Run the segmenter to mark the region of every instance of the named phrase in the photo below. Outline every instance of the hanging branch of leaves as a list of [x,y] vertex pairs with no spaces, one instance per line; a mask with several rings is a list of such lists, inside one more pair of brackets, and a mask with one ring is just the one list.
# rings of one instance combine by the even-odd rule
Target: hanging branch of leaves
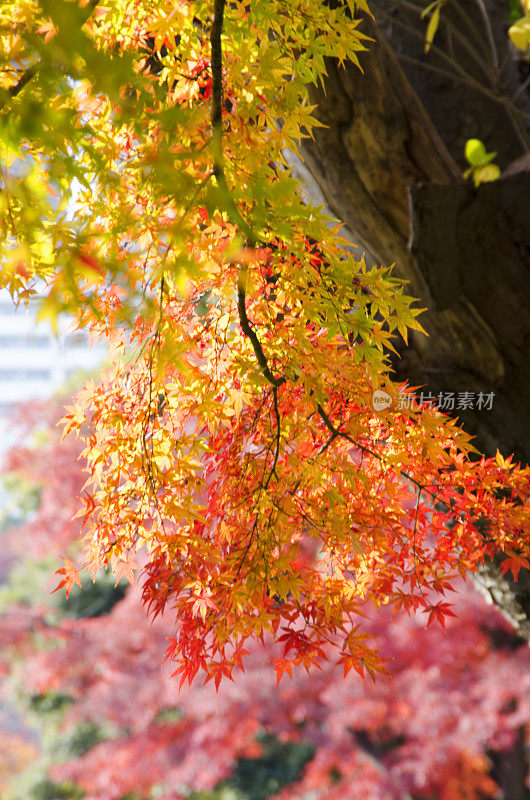
[[[422,609],[440,623],[451,610],[438,596],[497,549],[506,553],[505,567],[516,572],[528,557],[529,473],[505,458],[473,460],[470,440],[456,423],[433,408],[407,407],[399,401],[411,388],[391,382],[388,357],[396,337],[421,328],[418,308],[388,267],[368,268],[344,249],[339,230],[314,207],[304,205],[282,154],[317,126],[306,85],[323,79],[327,56],[355,62],[367,39],[357,30],[364,1],[331,7],[323,0],[258,3],[180,0],[170,10],[164,2],[101,0],[89,15],[74,3],[51,0],[36,14],[17,0],[20,34],[6,45],[4,63],[10,86],[17,84],[39,43],[39,72],[10,100],[2,128],[5,183],[2,284],[23,301],[36,293],[36,279],[46,284],[40,315],[54,322],[64,310],[110,343],[110,365],[98,381],[89,381],[64,414],[65,432],[81,438],[88,476],[78,511],[85,524],[84,565],[93,573],[109,564],[117,575],[141,573],[144,605],[155,616],[166,612],[170,643],[167,656],[184,682],[200,674],[218,684],[243,665],[248,639],[274,640],[281,656],[273,663],[279,676],[299,665],[311,669],[329,657],[361,673],[385,669],[359,625],[369,608]],[[56,59],[76,67],[76,81],[63,81],[52,65]],[[375,412],[372,395],[382,389],[391,400],[387,408]],[[60,573],[67,587],[77,579],[78,564]]]

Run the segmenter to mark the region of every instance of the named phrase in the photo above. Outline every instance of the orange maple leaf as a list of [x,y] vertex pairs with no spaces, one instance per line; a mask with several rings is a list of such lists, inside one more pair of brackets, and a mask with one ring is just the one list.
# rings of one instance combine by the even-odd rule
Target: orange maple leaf
[[82,589],[82,585],[79,576],[79,571],[71,560],[61,555],[65,566],[57,570],[54,574],[59,575],[64,575],[64,577],[53,591],[52,593],[54,593],[63,587],[66,587],[66,597],[68,598],[72,588],[76,584]]

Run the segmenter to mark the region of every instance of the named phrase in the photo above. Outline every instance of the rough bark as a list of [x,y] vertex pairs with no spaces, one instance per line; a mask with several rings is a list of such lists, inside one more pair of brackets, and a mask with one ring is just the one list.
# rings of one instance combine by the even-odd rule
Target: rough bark
[[[498,181],[477,187],[463,181],[460,170],[400,65],[393,50],[373,23],[366,21],[366,30],[375,39],[363,63],[364,75],[351,64],[342,69],[330,61],[325,91],[312,87],[312,101],[318,104],[318,118],[327,125],[303,144],[304,174],[309,196],[323,196],[332,214],[343,222],[352,236],[375,262],[396,264],[396,272],[408,281],[410,291],[428,311],[420,319],[430,338],[416,335],[395,366],[398,379],[424,386],[434,394],[461,391],[495,393],[492,410],[460,412],[459,416],[465,428],[476,437],[475,444],[488,456],[498,449],[505,455],[514,452],[518,460],[530,463],[530,379],[527,352],[530,341],[530,215],[529,210],[530,178],[525,159]],[[488,564],[476,581],[511,620],[519,635],[530,641],[530,573],[521,571],[518,583],[501,577],[497,564]],[[516,152],[513,127],[508,119],[507,147],[510,154]],[[479,129],[468,132],[468,138],[480,137]]]

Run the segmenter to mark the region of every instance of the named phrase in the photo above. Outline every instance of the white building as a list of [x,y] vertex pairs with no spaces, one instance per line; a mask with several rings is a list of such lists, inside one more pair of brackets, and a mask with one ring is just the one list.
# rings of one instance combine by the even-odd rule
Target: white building
[[106,353],[105,345],[90,346],[87,335],[84,331],[73,331],[71,322],[59,320],[57,336],[48,324],[37,322],[38,309],[35,305],[28,308],[15,306],[8,292],[0,290],[0,416],[4,415],[12,404],[33,399],[44,399],[50,396],[64,384],[71,375],[79,370],[92,370],[100,365]]

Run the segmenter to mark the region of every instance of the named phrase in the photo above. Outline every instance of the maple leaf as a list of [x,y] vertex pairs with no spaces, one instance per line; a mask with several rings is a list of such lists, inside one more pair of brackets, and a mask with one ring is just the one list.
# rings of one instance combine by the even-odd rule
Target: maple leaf
[[451,609],[451,605],[447,603],[439,602],[435,604],[427,606],[424,610],[424,613],[429,613],[429,618],[427,624],[428,628],[433,622],[438,622],[445,631],[445,621],[447,616],[456,617],[456,614]]
[[67,599],[74,585],[77,585],[82,588],[79,572],[74,563],[69,559],[62,555],[64,566],[56,571],[54,574],[64,576],[52,593],[54,593],[65,586]]
[[530,570],[530,563],[527,557],[520,554],[509,552],[500,564],[501,573],[505,575],[508,571],[512,572],[514,580],[517,581],[521,567],[527,570]]
[[284,658],[279,659],[275,659],[271,662],[273,665],[276,673],[277,679],[277,686],[279,686],[282,677],[286,672],[292,679],[292,668],[293,664],[291,660]]
[[116,576],[115,585],[116,587],[124,576],[130,585],[136,585],[136,578],[135,571],[141,568],[141,565],[131,557],[123,559],[114,559],[113,568],[113,574]]

